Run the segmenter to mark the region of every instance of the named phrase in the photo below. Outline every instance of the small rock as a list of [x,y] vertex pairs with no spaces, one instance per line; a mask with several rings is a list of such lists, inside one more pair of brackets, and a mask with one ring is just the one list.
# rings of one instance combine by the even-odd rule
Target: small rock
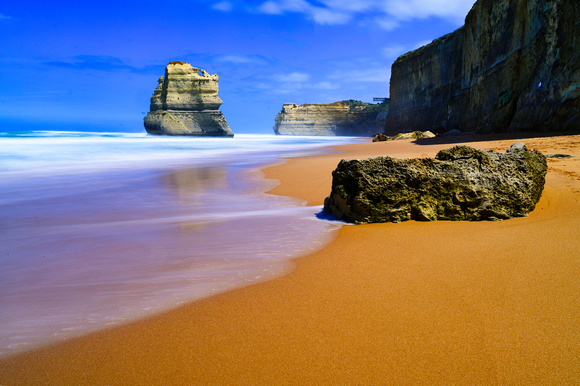
[[557,154],[548,154],[547,153],[546,158],[569,158],[574,157],[573,155],[565,154],[555,153]]
[[432,138],[436,136],[436,135],[429,131],[422,132],[420,131],[414,131],[416,132],[404,133],[400,133],[394,136],[386,136],[385,134],[377,133],[373,139],[373,142],[389,141],[398,140],[416,139],[427,138]]
[[454,136],[461,135],[462,133],[461,131],[456,129],[452,129],[444,133],[444,136]]

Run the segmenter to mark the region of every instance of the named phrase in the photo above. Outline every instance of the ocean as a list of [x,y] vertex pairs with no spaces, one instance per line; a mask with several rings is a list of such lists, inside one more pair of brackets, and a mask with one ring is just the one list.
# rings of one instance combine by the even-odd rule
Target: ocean
[[330,240],[332,232],[340,227],[338,223],[319,219],[322,207],[310,207],[296,199],[264,194],[278,182],[265,180],[258,167],[293,157],[318,154],[328,146],[358,142],[358,138],[336,137],[302,137],[263,135],[238,135],[234,138],[198,138],[150,136],[144,133],[106,133],[31,131],[27,132],[0,132],[0,317],[0,357],[140,318],[227,290],[276,277],[292,269],[291,259],[318,249]]

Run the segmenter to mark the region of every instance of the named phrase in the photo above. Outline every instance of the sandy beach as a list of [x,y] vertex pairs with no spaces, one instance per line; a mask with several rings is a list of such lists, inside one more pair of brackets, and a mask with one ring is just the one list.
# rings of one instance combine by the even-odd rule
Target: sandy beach
[[505,150],[517,140],[545,153],[566,153],[574,158],[550,158],[546,184],[542,198],[529,217],[497,222],[407,222],[396,224],[351,225],[342,227],[335,240],[316,253],[295,260],[295,268],[289,275],[198,301],[160,315],[0,360],[0,384],[349,384],[576,384],[580,382],[580,160],[580,135],[502,139],[487,137],[368,143],[336,147],[332,154],[296,158],[264,170],[265,178],[281,181],[270,193],[300,198],[310,205],[321,205],[330,191],[331,172],[342,158],[365,158],[381,155],[400,157],[433,157],[437,151],[462,142],[483,149]]

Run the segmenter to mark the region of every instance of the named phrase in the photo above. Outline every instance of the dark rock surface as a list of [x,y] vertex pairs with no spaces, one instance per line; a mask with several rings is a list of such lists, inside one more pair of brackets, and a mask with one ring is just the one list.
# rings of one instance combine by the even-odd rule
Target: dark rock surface
[[438,39],[428,45],[401,56],[393,63],[390,87],[390,107],[384,133],[390,135],[402,131],[430,130],[438,134],[453,129],[484,132],[547,131],[580,131],[580,1],[574,0],[478,0],[466,18],[464,26],[452,33]]
[[355,223],[396,222],[411,220],[429,221],[440,220],[498,220],[526,216],[535,206],[542,194],[547,170],[546,158],[538,151],[528,151],[524,144],[516,143],[504,153],[479,150],[463,145],[440,151],[435,158],[403,159],[380,157],[363,160],[342,160],[333,173],[332,191],[325,201],[324,209],[342,220]]

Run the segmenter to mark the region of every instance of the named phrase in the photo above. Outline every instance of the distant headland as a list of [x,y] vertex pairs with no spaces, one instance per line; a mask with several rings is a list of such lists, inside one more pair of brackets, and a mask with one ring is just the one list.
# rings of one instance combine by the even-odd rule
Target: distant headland
[[278,135],[311,135],[342,136],[372,136],[383,129],[389,105],[388,99],[378,104],[372,104],[354,100],[349,100],[330,103],[312,103],[300,105],[292,103],[285,103],[275,119],[274,132]]

